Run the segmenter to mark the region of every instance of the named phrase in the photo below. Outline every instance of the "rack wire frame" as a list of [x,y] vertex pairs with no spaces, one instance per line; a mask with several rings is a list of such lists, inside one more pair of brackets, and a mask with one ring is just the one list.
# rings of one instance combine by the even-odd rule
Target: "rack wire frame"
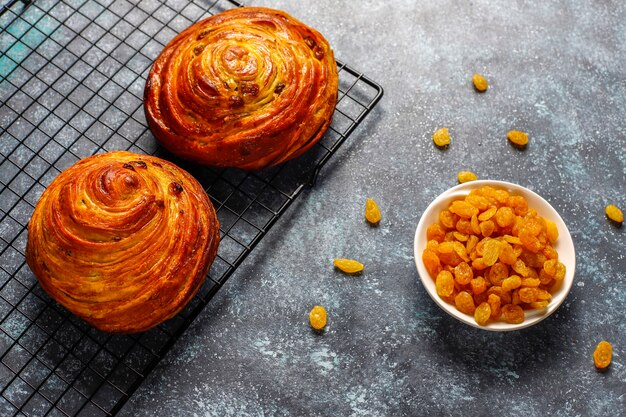
[[[382,98],[382,87],[348,65],[337,61],[340,81],[338,102],[331,127],[322,140],[303,156],[284,165],[253,173],[230,169],[213,169],[184,163],[160,148],[147,128],[142,103],[144,82],[153,60],[175,34],[199,19],[243,4],[232,0],[159,1],[155,0],[44,0],[36,2],[11,0],[0,8],[0,415],[57,416],[108,416],[116,414],[168,350],[307,185],[312,185],[321,168]],[[41,192],[61,171],[85,156],[120,149],[165,157],[191,172],[202,184],[212,200],[220,220],[221,244],[215,261],[201,290],[179,315],[150,331],[132,335],[113,335],[99,332],[68,312],[44,292],[25,262],[26,226]]]

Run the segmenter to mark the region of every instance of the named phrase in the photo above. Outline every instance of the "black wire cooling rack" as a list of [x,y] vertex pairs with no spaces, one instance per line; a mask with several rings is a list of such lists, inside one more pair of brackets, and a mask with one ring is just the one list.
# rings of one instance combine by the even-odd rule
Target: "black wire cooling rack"
[[[172,36],[200,18],[242,5],[231,0],[207,1],[105,0],[4,1],[0,16],[0,416],[80,415],[97,416],[114,415],[223,284],[306,186],[312,183],[321,167],[373,108],[384,93],[379,85],[339,61],[339,100],[330,130],[319,143],[302,157],[278,167],[251,174],[233,169],[218,170],[186,164],[163,153],[147,128],[142,105],[143,87],[152,62]],[[216,208],[221,225],[221,245],[206,282],[192,302],[176,317],[145,333],[130,335],[111,335],[96,331],[49,298],[25,263],[26,227],[39,196],[52,179],[79,159],[97,153],[121,149],[167,157],[189,171],[204,185]]]

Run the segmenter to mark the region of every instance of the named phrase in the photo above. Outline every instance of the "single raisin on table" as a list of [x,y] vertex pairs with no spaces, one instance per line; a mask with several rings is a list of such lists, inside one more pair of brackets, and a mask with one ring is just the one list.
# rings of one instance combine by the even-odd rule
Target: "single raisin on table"
[[617,223],[621,223],[624,221],[624,217],[623,212],[616,206],[611,204],[606,207],[605,212],[608,218],[613,221]]
[[325,308],[321,306],[317,305],[314,306],[309,315],[310,323],[311,327],[317,331],[322,330],[326,326],[327,322],[327,314]]
[[483,75],[476,73],[472,75],[472,81],[475,89],[479,92],[485,92],[488,88],[488,83],[486,79]]
[[520,146],[524,146],[527,145],[528,141],[528,134],[524,132],[515,130],[512,130],[507,133],[507,137],[509,141],[516,145]]
[[612,357],[612,347],[611,343],[603,340],[597,346],[593,354],[594,362],[596,368],[601,369],[605,369],[610,365]]
[[447,128],[440,128],[433,133],[432,137],[433,141],[437,147],[445,147],[449,145],[450,143],[450,137],[449,132]]
[[372,198],[367,198],[366,202],[365,213],[365,217],[368,222],[375,225],[379,223],[381,219],[381,213],[379,208],[376,202]]
[[457,175],[458,182],[460,183],[464,183],[472,181],[476,181],[478,178],[476,174],[470,171],[459,171]]
[[340,258],[333,261],[334,265],[344,273],[352,274],[360,272],[364,270],[364,265],[356,260],[346,259]]

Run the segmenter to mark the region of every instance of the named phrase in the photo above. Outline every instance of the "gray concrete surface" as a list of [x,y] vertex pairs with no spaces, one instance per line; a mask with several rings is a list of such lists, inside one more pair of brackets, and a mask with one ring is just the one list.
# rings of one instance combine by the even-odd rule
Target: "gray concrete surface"
[[[332,44],[338,57],[380,83],[386,91],[381,103],[323,170],[315,187],[305,192],[222,289],[122,410],[121,416],[325,415],[344,416],[457,415],[616,416],[626,409],[626,275],[624,230],[608,223],[602,209],[610,202],[626,207],[626,137],[624,118],[626,107],[626,5],[618,1],[387,1],[336,2],[324,1],[248,1],[250,5],[279,7],[320,30]],[[456,183],[456,172],[467,169],[475,171],[481,179],[507,180],[531,188],[549,201],[561,213],[573,236],[577,253],[575,284],[567,300],[555,314],[533,328],[501,335],[470,328],[445,315],[431,300],[419,282],[413,259],[412,237],[420,215],[433,198]],[[596,343],[603,339],[614,342],[614,362],[606,373],[596,372],[591,356]],[[350,278],[332,270],[332,258],[353,256],[366,264],[364,275]],[[307,323],[308,312],[315,303],[327,307],[330,323],[322,336],[312,332]],[[369,228],[361,217],[366,196],[378,200],[384,216],[379,228]],[[511,147],[504,136],[510,128],[528,131],[531,142],[524,152]],[[447,151],[436,150],[429,136],[441,126],[449,127],[453,141]],[[474,71],[483,73],[491,83],[488,93],[475,94],[469,79]]]

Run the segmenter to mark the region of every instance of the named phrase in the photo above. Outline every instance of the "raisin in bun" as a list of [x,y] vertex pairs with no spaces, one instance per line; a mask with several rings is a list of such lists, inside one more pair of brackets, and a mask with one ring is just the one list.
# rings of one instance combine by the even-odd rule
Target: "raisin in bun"
[[201,285],[216,254],[219,241],[219,224],[213,207],[201,185],[189,174],[171,163],[155,157],[124,152],[112,152],[85,158],[59,174],[40,197],[28,226],[27,261],[45,291],[66,308],[95,327],[106,332],[129,333],[144,331],[174,316],[192,299]]
[[338,75],[333,53],[328,43],[320,33],[281,11],[257,7],[242,7],[217,14],[194,24],[175,37],[164,49],[154,63],[147,80],[144,96],[145,112],[150,129],[163,146],[178,156],[207,165],[255,170],[279,164],[302,154],[317,142],[329,127],[337,99]]

